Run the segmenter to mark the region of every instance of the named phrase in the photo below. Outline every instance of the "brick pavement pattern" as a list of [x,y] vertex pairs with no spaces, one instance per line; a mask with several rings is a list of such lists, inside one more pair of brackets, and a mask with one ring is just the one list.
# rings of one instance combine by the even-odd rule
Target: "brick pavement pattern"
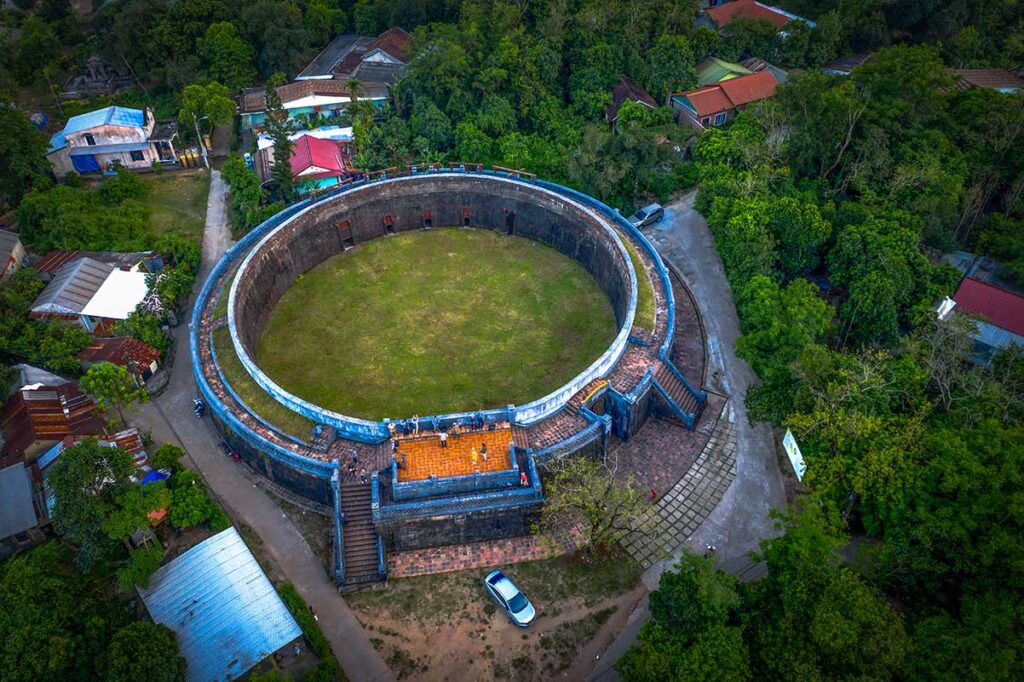
[[388,553],[388,577],[396,578],[490,567],[554,557],[565,552],[565,548],[539,536],[522,536],[512,538],[465,544]]
[[[399,482],[406,482],[426,479],[433,475],[440,478],[473,474],[477,471],[483,473],[511,469],[512,463],[509,452],[509,443],[512,438],[511,430],[506,428],[492,431],[475,431],[447,437],[447,447],[441,448],[438,435],[433,434],[416,438],[399,439],[399,462],[401,452],[406,454],[406,469],[399,469]],[[487,449],[487,461],[479,454],[484,443]],[[473,464],[471,452],[475,448],[478,454],[477,463]]]
[[670,554],[692,535],[720,501],[736,475],[736,443],[733,424],[734,414],[726,404],[705,447],[684,476],[670,489],[659,497],[641,524],[650,532],[635,534],[624,539],[624,544],[633,557],[646,569]]

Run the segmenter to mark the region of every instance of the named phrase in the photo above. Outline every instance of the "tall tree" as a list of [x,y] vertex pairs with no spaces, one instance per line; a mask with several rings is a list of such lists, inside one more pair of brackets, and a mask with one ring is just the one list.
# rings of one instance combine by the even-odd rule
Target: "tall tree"
[[49,184],[50,168],[45,156],[46,150],[46,143],[44,138],[21,112],[13,107],[7,101],[0,100],[0,205],[16,208],[25,194],[34,188],[44,187]]
[[140,387],[126,367],[107,362],[94,364],[85,374],[80,381],[81,388],[92,397],[103,412],[116,409],[122,425],[127,423],[124,417],[124,408],[137,402],[144,403],[150,398],[145,388]]
[[234,24],[225,21],[213,24],[208,27],[204,36],[198,42],[199,54],[203,60],[206,73],[212,80],[222,83],[230,90],[237,91],[251,84],[256,74],[253,48],[240,35]]
[[105,654],[106,678],[109,682],[134,682],[144,680],[148,682],[181,682],[185,680],[186,661],[180,653],[175,635],[167,626],[146,621],[131,624],[117,631],[111,639]]
[[205,134],[211,131],[213,126],[228,124],[235,114],[236,106],[230,95],[228,88],[215,81],[203,85],[195,84],[187,86],[182,93],[182,106],[178,114],[179,128],[187,137],[193,136],[197,130]]
[[291,123],[288,113],[283,107],[276,89],[268,84],[265,90],[266,104],[266,127],[273,140],[273,154],[274,162],[271,172],[271,181],[275,192],[279,198],[285,201],[290,201],[294,195],[294,184],[290,161],[293,144],[289,137],[292,130]]

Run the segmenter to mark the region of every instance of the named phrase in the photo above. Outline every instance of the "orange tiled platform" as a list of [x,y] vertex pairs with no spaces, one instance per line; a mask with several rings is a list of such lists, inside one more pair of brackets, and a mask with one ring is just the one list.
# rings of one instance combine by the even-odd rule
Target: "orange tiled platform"
[[[482,473],[510,469],[509,443],[512,438],[511,429],[505,428],[492,431],[474,431],[455,436],[449,435],[447,448],[441,448],[439,437],[434,435],[399,440],[399,453],[406,453],[407,468],[398,470],[399,481],[404,482],[427,479],[433,474],[439,478],[471,474],[478,470]],[[475,447],[479,453],[483,442],[487,445],[488,458],[486,462],[480,456],[475,467],[471,460],[471,449]]]

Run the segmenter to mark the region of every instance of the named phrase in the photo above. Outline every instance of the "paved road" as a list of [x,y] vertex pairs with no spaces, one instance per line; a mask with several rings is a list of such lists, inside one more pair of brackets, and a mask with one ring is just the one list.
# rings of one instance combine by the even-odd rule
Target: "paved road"
[[[717,507],[682,546],[703,554],[708,542],[716,546],[716,563],[725,570],[738,572],[750,569],[749,552],[758,548],[759,541],[778,534],[768,513],[772,508],[781,509],[786,505],[782,481],[777,465],[772,432],[767,424],[749,425],[744,400],[746,390],[758,380],[749,365],[735,355],[734,345],[740,334],[732,293],[706,222],[691,204],[696,193],[692,192],[665,209],[665,219],[644,231],[665,260],[680,272],[696,298],[706,329],[709,361],[708,386],[731,397],[729,408],[735,411],[734,435],[737,445],[736,457],[737,465],[736,477]],[[606,651],[589,679],[605,681],[617,679],[612,666],[630,646],[648,615],[646,600],[631,616],[626,629]],[[649,589],[656,589],[661,574],[678,560],[681,549],[674,556],[653,566],[644,573],[643,580]]]
[[[190,465],[200,472],[233,520],[250,526],[262,540],[264,548],[286,578],[316,610],[321,627],[331,643],[332,649],[350,679],[361,682],[365,680],[394,680],[393,675],[344,601],[305,540],[268,494],[255,485],[247,468],[226,458],[216,446],[219,440],[208,418],[199,423],[192,413],[192,401],[196,390],[190,367],[187,324],[175,328],[174,339],[176,358],[167,389],[156,399],[135,411],[132,421],[142,428],[150,430],[156,442],[175,442],[186,449]],[[198,283],[202,282],[230,243],[230,232],[227,216],[227,189],[218,172],[213,170],[207,210],[207,221],[203,241],[203,261]]]

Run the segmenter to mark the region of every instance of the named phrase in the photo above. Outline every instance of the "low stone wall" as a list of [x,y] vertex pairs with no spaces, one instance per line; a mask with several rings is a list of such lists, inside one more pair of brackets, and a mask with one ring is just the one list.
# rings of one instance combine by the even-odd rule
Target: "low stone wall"
[[536,519],[537,507],[515,507],[462,514],[377,524],[377,528],[388,551],[406,551],[457,544],[473,543],[528,534]]

